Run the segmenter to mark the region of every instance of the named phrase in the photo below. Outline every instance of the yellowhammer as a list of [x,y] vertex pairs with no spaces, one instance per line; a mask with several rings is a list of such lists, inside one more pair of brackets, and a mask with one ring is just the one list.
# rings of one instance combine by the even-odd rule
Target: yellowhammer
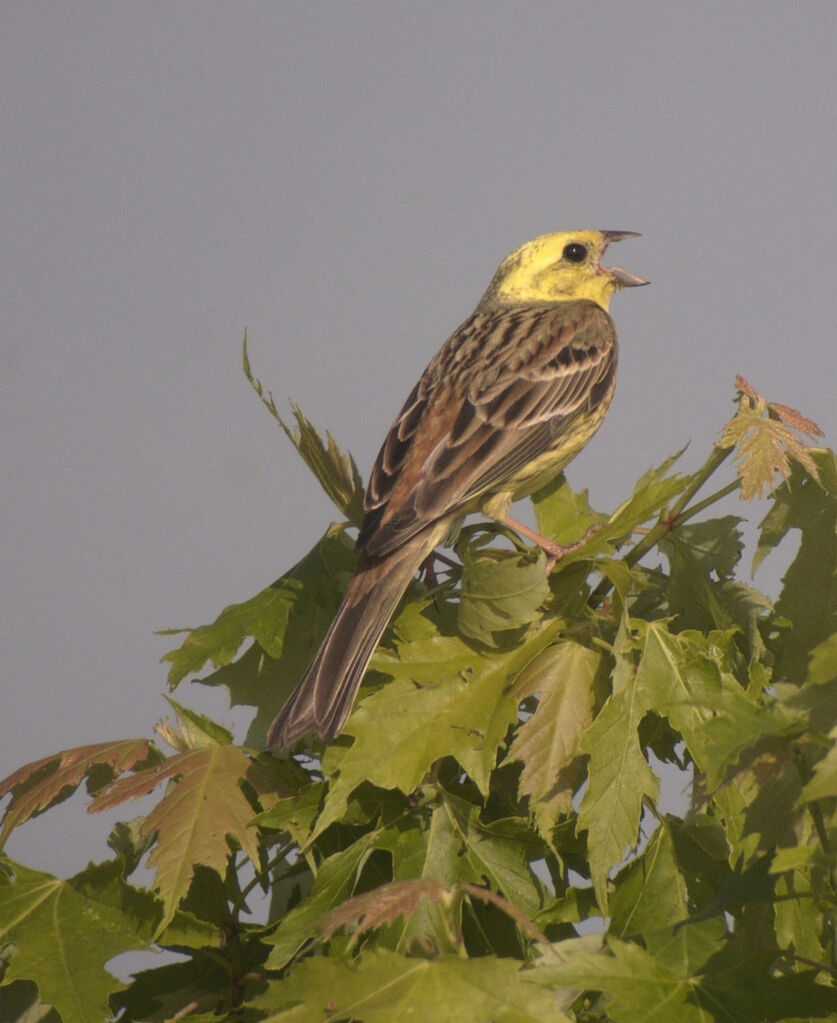
[[287,748],[309,730],[327,742],[343,729],[370,658],[407,585],[425,559],[463,517],[476,510],[513,526],[546,549],[549,569],[568,550],[529,530],[507,515],[510,503],[535,491],[557,475],[591,438],[606,415],[614,391],[617,362],[616,334],[607,308],[615,290],[649,283],[620,268],[604,268],[600,262],[609,243],[636,236],[634,232],[584,231],[553,233],[532,240],[513,252],[501,265],[473,314],[451,335],[417,382],[386,438],[373,468],[365,498],[365,516],[357,540],[360,562],[329,631],[306,674],[273,723],[268,736],[269,744]]

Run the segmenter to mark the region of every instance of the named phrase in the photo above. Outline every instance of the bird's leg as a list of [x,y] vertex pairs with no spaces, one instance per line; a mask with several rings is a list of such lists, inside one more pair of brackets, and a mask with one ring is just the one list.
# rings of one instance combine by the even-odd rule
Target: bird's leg
[[506,514],[502,521],[543,549],[547,555],[546,574],[549,575],[559,560],[569,554],[578,550],[586,544],[602,527],[602,523],[596,523],[589,528],[581,539],[572,544],[563,546],[545,537]]

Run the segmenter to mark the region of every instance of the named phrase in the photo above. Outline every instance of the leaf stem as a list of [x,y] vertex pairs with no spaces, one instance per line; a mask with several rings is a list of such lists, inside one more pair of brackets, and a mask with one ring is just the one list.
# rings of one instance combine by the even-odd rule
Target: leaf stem
[[257,871],[253,878],[240,892],[230,911],[232,917],[237,923],[239,914],[250,892],[258,885],[265,885],[270,871],[284,859],[287,853],[293,846],[293,842],[286,842],[277,854],[266,863],[264,871]]
[[741,480],[737,478],[725,486],[681,513],[678,517],[676,524],[681,524],[698,514],[706,508],[719,501],[724,497],[736,492],[741,489]]
[[635,564],[681,521],[710,505],[740,485],[737,479],[734,484],[720,490],[691,509],[686,511],[689,502],[732,452],[732,448],[721,448],[716,445],[709,457],[668,513],[663,515],[647,534],[625,557],[625,563],[631,567]]
[[[658,520],[626,555],[623,562],[631,568],[636,564],[652,549],[678,524],[686,520],[740,487],[740,480],[737,479],[690,508],[686,508],[692,498],[729,456],[732,452],[733,448],[723,448],[715,445],[710,455],[670,510],[662,514]],[[613,586],[612,582],[606,577],[600,581],[591,594],[588,602],[591,607],[599,606]]]

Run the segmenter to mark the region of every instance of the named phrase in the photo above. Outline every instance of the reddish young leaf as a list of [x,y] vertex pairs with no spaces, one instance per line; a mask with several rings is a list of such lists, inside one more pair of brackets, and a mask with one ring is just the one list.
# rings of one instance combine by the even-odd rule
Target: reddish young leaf
[[798,431],[804,433],[813,438],[825,436],[823,432],[817,424],[794,409],[778,403],[771,402],[767,404],[771,410],[778,418]]
[[99,765],[106,765],[117,775],[132,769],[136,764],[145,760],[156,750],[149,739],[130,739],[84,746],[60,752],[23,766],[0,783],[0,799],[12,792],[13,797],[4,817],[0,841],[0,848],[14,828],[59,801],[71,795],[92,768]]
[[359,936],[367,931],[393,923],[401,916],[410,917],[416,910],[422,899],[426,898],[436,905],[446,900],[451,901],[455,891],[449,886],[428,878],[388,883],[350,899],[324,916],[319,923],[323,940],[327,940],[339,929],[345,927],[351,929]]
[[723,448],[737,447],[738,473],[741,480],[741,496],[746,500],[761,496],[766,490],[775,489],[777,473],[783,480],[789,477],[791,468],[790,460],[798,462],[815,480],[819,480],[817,467],[808,450],[805,442],[798,437],[795,430],[813,437],[822,435],[819,427],[811,420],[787,406],[769,402],[741,377],[736,377],[736,385],[742,398],[738,412],[727,424],[719,444]]

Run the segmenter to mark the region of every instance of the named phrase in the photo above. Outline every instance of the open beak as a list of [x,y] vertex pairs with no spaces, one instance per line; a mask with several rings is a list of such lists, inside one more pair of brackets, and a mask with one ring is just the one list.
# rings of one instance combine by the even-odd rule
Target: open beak
[[[600,266],[600,270],[608,275],[617,282],[620,287],[631,287],[648,285],[649,281],[631,273],[619,266],[608,268]],[[602,231],[606,241],[605,249],[612,242],[616,242],[626,239],[640,237],[640,233],[625,231]]]

